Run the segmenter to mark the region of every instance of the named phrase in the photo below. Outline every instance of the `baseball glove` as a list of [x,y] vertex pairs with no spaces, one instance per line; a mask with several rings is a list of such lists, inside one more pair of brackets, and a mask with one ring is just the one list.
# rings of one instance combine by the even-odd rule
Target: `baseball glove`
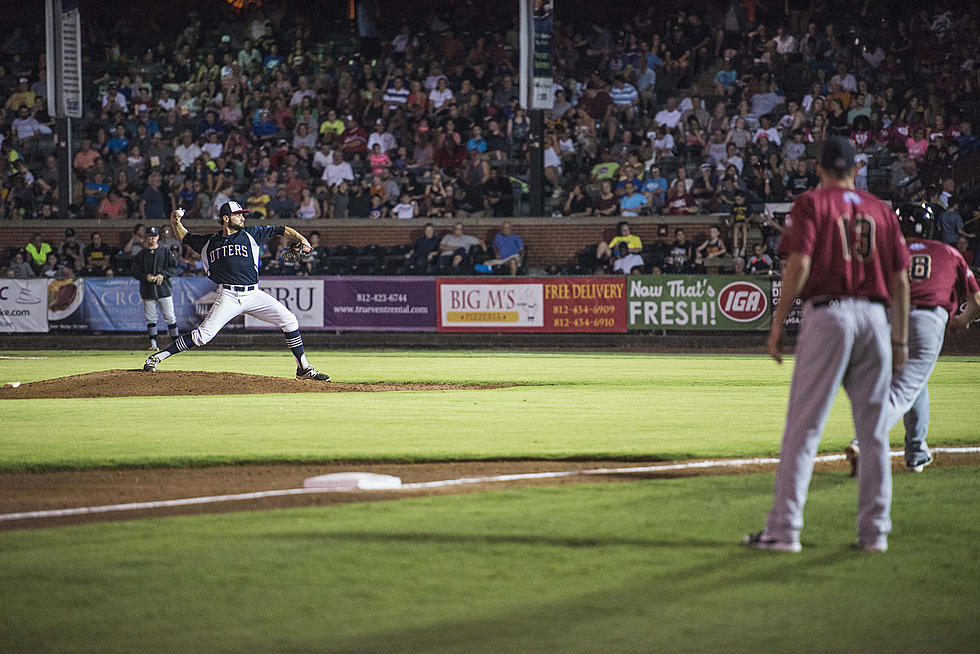
[[307,253],[303,244],[301,243],[294,243],[289,246],[283,251],[282,260],[287,263],[292,263],[294,264],[299,262],[304,258]]

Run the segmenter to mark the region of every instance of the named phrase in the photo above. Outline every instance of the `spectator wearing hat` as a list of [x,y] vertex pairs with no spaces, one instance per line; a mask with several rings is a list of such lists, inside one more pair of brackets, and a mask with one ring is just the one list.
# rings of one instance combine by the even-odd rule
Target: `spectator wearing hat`
[[367,148],[368,136],[365,130],[359,126],[357,121],[353,115],[347,115],[345,127],[342,136],[342,150],[344,154],[344,158],[348,160],[360,160],[367,156],[368,150]]
[[28,77],[19,77],[17,89],[9,96],[4,106],[7,112],[8,118],[13,118],[22,106],[33,107],[35,102],[35,93],[28,88],[29,82]]
[[118,88],[118,84],[111,80],[106,90],[101,99],[102,117],[106,118],[119,112],[126,114],[128,105],[127,99],[124,93]]
[[398,143],[396,138],[389,128],[387,128],[383,119],[379,118],[375,120],[374,130],[369,136],[367,145],[370,151],[376,143],[381,146],[381,152],[386,153],[390,156],[392,152],[397,151]]

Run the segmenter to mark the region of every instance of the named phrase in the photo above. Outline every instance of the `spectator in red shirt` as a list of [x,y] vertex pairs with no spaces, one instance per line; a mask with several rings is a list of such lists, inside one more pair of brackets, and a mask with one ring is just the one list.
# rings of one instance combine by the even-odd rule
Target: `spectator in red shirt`
[[352,115],[348,115],[345,130],[342,136],[342,149],[347,160],[361,160],[367,153],[367,144],[368,136],[365,130],[359,126],[356,120]]

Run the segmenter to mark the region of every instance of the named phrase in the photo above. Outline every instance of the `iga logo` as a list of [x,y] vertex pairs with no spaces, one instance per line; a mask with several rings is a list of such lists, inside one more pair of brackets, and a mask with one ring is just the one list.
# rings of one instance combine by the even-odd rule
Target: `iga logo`
[[718,305],[722,313],[730,320],[742,323],[752,322],[762,317],[767,309],[768,305],[768,300],[765,293],[757,286],[748,282],[732,282],[723,288],[718,297]]

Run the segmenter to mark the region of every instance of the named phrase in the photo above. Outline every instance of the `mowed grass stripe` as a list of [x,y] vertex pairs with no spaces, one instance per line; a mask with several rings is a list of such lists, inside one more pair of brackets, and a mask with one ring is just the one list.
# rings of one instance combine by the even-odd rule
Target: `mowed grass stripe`
[[[5,429],[0,430],[0,470],[44,470],[126,466],[165,466],[284,461],[422,461],[515,458],[612,458],[658,460],[727,456],[770,456],[778,453],[791,369],[759,356],[720,356],[476,354],[337,353],[319,352],[311,356],[335,377],[352,381],[508,381],[538,385],[482,391],[412,392],[363,394],[273,395],[223,396],[1,401]],[[980,360],[954,358],[941,360],[933,376],[931,443],[953,445],[977,443],[971,406]],[[0,378],[47,378],[127,365],[141,355],[112,352],[101,355],[88,353],[37,360],[0,360]],[[173,367],[215,371],[215,385],[221,385],[220,371],[231,369],[258,374],[291,375],[288,356],[281,352],[193,352],[173,358]],[[821,451],[839,451],[853,434],[847,400],[842,392],[829,420]],[[892,445],[902,445],[901,428],[892,431]]]

